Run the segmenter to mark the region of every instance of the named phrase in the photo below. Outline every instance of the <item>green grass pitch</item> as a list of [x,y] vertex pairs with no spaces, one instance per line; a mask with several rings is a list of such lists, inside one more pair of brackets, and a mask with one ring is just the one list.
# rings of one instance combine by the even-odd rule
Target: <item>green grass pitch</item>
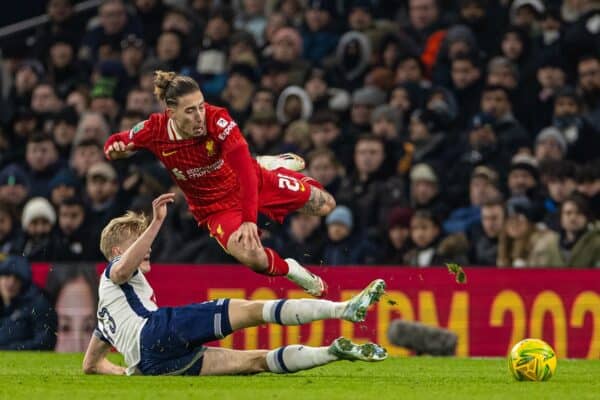
[[[164,399],[168,400],[191,399],[250,399],[255,400],[316,399],[335,400],[374,399],[379,400],[440,399],[600,399],[600,360],[559,360],[556,374],[549,382],[517,382],[509,375],[505,360],[500,358],[484,359],[440,358],[419,357],[390,359],[376,364],[341,362],[291,375],[264,374],[244,377],[129,377],[85,376],[80,371],[82,354],[73,354],[0,352],[0,399],[52,400],[101,399]],[[120,362],[120,357],[114,353],[110,358]]]

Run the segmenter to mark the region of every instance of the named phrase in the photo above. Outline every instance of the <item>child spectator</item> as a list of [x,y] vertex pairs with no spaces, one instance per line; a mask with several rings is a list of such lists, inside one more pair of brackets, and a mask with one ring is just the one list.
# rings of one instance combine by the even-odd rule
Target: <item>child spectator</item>
[[326,219],[328,240],[325,246],[322,259],[325,264],[334,266],[345,265],[372,264],[376,262],[378,254],[377,248],[369,241],[365,239],[352,234],[353,226],[353,216],[351,210],[344,206],[337,206]]

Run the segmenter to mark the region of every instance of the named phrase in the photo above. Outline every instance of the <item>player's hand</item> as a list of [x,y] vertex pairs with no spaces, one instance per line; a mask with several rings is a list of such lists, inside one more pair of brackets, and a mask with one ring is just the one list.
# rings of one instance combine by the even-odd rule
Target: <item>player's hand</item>
[[232,233],[232,236],[235,241],[241,243],[243,248],[249,250],[253,250],[262,249],[262,245],[258,233],[258,229],[256,224],[252,222],[243,222],[240,226],[236,231]]
[[115,160],[130,157],[134,151],[135,146],[133,142],[126,144],[122,141],[115,141],[106,149],[105,153],[107,157],[111,160]]
[[166,217],[167,213],[167,204],[174,202],[175,197],[175,193],[167,193],[161,195],[155,199],[152,203],[153,211],[153,221],[163,222]]

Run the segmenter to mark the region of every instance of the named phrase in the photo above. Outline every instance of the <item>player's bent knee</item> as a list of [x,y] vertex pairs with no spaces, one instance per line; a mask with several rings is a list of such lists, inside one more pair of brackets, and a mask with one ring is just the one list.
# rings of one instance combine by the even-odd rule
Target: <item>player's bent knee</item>
[[242,250],[237,254],[233,254],[236,258],[240,262],[254,270],[254,271],[261,272],[266,270],[268,266],[267,263],[268,261],[263,249],[248,250]]
[[323,205],[319,210],[319,215],[321,216],[325,216],[332,212],[335,208],[336,206],[336,202],[333,196],[327,192],[324,192],[325,202]]

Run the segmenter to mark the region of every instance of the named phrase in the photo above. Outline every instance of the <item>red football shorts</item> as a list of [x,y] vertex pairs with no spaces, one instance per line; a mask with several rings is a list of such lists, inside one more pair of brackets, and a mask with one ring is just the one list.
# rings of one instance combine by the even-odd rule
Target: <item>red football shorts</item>
[[[260,168],[258,199],[258,211],[281,224],[287,215],[303,207],[309,199],[312,186],[322,188],[317,181],[300,173],[283,168],[270,171]],[[242,211],[240,206],[210,214],[206,219],[205,223],[212,237],[216,239],[222,247],[226,250],[229,236],[238,229],[242,222]]]

